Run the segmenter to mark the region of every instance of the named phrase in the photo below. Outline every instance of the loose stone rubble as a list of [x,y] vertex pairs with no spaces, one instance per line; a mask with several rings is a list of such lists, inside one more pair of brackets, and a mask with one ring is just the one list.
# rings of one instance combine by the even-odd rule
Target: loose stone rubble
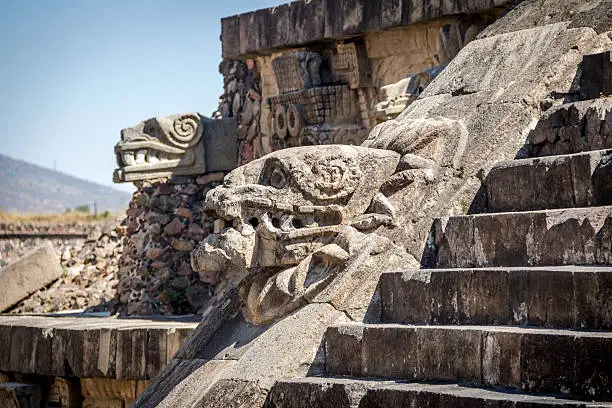
[[116,225],[120,219],[100,222],[75,223],[67,226],[56,225],[53,229],[46,225],[15,223],[5,225],[3,237],[0,241],[0,247],[2,251],[2,261],[11,264],[28,252],[47,244],[52,244],[62,270],[61,276],[47,287],[40,285],[32,295],[20,302],[11,309],[11,313],[48,313],[75,310],[106,311],[113,309],[113,300],[116,295],[118,280],[118,263],[123,251],[123,229]]

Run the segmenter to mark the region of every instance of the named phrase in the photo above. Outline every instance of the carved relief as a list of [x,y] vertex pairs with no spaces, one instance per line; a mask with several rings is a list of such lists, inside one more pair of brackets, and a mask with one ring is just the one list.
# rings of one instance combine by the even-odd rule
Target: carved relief
[[[118,166],[112,179],[117,183],[182,175],[195,175],[213,171],[229,170],[234,167],[236,162],[235,155],[236,135],[235,122],[230,119],[209,120],[196,113],[185,113],[145,120],[135,126],[121,130],[121,141],[114,147]],[[206,138],[212,143],[204,143]]]
[[321,69],[321,55],[313,52],[296,52],[289,53],[274,59],[272,64],[280,93],[286,93],[315,87],[321,85],[320,69]]
[[407,106],[416,100],[421,93],[437,76],[447,65],[443,65],[435,68],[429,69],[417,74],[411,74],[406,78],[393,84],[387,85],[382,87],[379,94],[382,101],[377,104],[375,110],[376,121],[380,123],[394,118],[404,111]]
[[273,150],[304,145],[315,145],[337,143],[360,144],[367,134],[367,130],[363,122],[358,89],[371,85],[371,77],[365,47],[355,43],[337,44],[337,49],[327,50],[321,54],[313,52],[297,52],[285,54],[272,60],[279,94],[268,98],[268,103],[271,114],[269,128],[273,131],[271,142]]
[[[394,211],[377,190],[394,171],[400,158],[396,152],[345,146],[319,146],[279,151],[235,170],[226,177],[224,185],[212,190],[207,196],[205,207],[219,216],[217,233],[210,236],[192,255],[192,265],[195,271],[207,272],[213,269],[246,277],[253,269],[258,271],[241,288],[243,303],[243,316],[253,324],[264,324],[281,317],[321,296],[335,296],[339,308],[347,307],[351,300],[346,298],[348,287],[357,288],[361,282],[356,276],[368,262],[407,261],[404,252],[390,242],[374,233],[382,225],[392,226]],[[384,261],[377,256],[386,252],[388,258]]]
[[452,60],[459,52],[463,48],[470,42],[475,39],[478,34],[488,25],[486,21],[479,19],[462,19],[451,24],[446,24],[440,28],[440,33],[437,40],[437,48],[438,62],[441,64],[446,64]]
[[372,75],[365,45],[352,42],[350,43],[339,43],[336,48],[337,52],[332,55],[331,62],[333,76],[335,82],[343,83],[347,83],[351,89],[365,88],[372,86]]
[[174,175],[183,175],[205,173],[206,167],[202,138],[204,126],[198,113],[187,113],[164,117],[148,119],[131,128],[121,130],[121,141],[115,146],[115,151],[119,168],[114,171],[114,182],[124,182]]

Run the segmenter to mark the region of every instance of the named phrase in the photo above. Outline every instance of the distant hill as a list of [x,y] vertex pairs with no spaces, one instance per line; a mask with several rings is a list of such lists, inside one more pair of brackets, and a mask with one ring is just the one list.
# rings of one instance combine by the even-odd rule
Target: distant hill
[[102,185],[84,180],[56,171],[19,160],[14,159],[0,154],[0,209],[9,212],[32,213],[54,213],[63,212],[67,209],[73,209],[78,206],[88,205],[93,213],[95,201],[99,213],[107,210],[114,212],[124,211],[127,207],[130,199],[130,194]]

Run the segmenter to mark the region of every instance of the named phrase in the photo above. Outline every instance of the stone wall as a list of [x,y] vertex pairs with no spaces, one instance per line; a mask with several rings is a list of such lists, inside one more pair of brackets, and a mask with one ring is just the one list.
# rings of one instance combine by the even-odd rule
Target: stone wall
[[222,67],[235,81],[225,83],[229,90],[226,97],[221,99],[220,112],[215,112],[213,120],[194,112],[147,119],[134,126],[121,130],[121,140],[115,147],[118,167],[115,171],[114,182],[133,182],[136,188],[128,208],[123,254],[119,262],[117,295],[111,311],[129,315],[156,315],[195,314],[206,306],[208,300],[223,287],[218,276],[194,274],[190,264],[190,252],[214,229],[213,220],[204,214],[203,201],[207,192],[221,182],[226,172],[236,167],[238,147],[237,124],[245,117],[243,108],[248,106],[245,101],[253,82],[252,72],[243,62]]
[[203,200],[207,191],[219,184],[225,173],[214,173],[200,176],[187,176],[136,182],[137,189],[132,198],[127,214],[127,225],[124,252],[119,264],[119,284],[117,292],[117,312],[130,315],[191,314],[197,313],[215,293],[219,285],[218,276],[200,276],[193,272],[190,263],[190,253],[213,229],[213,220],[203,213]]
[[[406,108],[457,53],[491,22],[498,17],[507,1],[479,2],[444,2],[437,8],[425,0],[415,0],[405,7],[400,2],[370,1],[318,1],[309,2],[299,1],[277,7],[222,19],[223,60],[219,69],[224,76],[225,90],[219,107],[223,117],[235,117],[239,124],[239,165],[279,149],[305,145],[334,144],[361,144],[375,124],[394,118]],[[294,133],[290,125],[297,119]],[[334,15],[333,21],[327,13]]]
[[254,60],[239,61],[241,60],[232,61],[226,60],[221,63],[219,69],[224,79],[224,93],[220,99],[219,111],[222,118],[235,118],[237,123],[238,149],[238,165],[243,164],[264,155],[260,129],[261,105],[261,74],[257,69]]

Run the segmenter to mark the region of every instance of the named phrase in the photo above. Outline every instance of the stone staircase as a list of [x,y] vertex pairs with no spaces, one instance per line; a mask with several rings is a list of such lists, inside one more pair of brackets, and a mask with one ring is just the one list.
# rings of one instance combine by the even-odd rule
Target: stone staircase
[[[387,273],[382,276],[379,286],[382,303],[381,324],[358,324],[330,327],[326,334],[326,378],[317,377],[280,381],[271,390],[267,402],[269,408],[325,407],[534,407],[555,406],[612,407],[612,150],[601,150],[601,142],[591,146],[584,137],[573,151],[566,145],[559,149],[569,154],[528,158],[501,163],[491,170],[483,184],[487,206],[481,214],[436,218],[426,250],[424,269]],[[604,100],[603,123],[609,127],[612,120],[612,103]],[[549,137],[550,151],[565,140]],[[573,108],[569,104],[555,111],[566,112]],[[602,99],[590,101],[602,106]],[[583,107],[588,101],[576,102]]]

